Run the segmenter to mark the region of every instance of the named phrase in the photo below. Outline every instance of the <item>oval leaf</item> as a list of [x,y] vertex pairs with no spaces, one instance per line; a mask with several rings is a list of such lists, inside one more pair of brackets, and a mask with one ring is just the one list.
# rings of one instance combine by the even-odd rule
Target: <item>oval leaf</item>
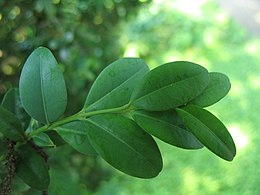
[[98,154],[96,152],[90,143],[88,137],[87,133],[87,129],[83,121],[75,121],[70,123],[69,123],[55,128],[56,132],[61,136],[64,141],[68,143],[71,147],[85,155],[94,155]]
[[158,175],[162,168],[162,160],[160,152],[155,142],[151,136],[144,131],[133,121],[120,115],[110,114],[106,114],[102,115],[98,115],[91,117],[86,120],[86,125],[88,129],[88,133],[91,143],[97,152],[110,164],[119,170],[125,173],[136,177],[145,178],[150,178],[154,177]]
[[24,136],[25,136],[24,133],[22,126],[19,120],[15,115],[4,108],[2,107],[0,107],[0,132],[7,138],[13,141],[19,141],[23,140]]
[[27,128],[30,122],[31,117],[27,114],[22,106],[20,99],[19,91],[18,88],[10,88],[5,95],[1,104],[1,106],[8,110],[14,114],[15,114],[18,119],[19,119],[22,124],[24,130]]
[[30,116],[44,124],[52,122],[56,120],[63,114],[66,107],[67,101],[67,93],[64,79],[62,74],[57,64],[56,60],[48,48],[40,47],[35,50],[31,54],[26,61],[21,73],[20,82],[20,93],[22,104],[26,111]]
[[213,73],[209,73],[210,78],[210,82],[209,84],[203,92],[203,93],[196,97],[191,103],[192,104],[198,105],[202,107],[207,107],[214,104],[220,100],[225,96],[226,96],[229,91],[231,87],[231,84],[228,77],[225,75],[221,73],[215,72],[211,72]]
[[139,87],[137,87],[133,94],[132,99],[134,106],[145,110],[156,111],[162,111],[172,109],[186,104],[200,94],[201,94],[208,84],[209,82],[209,78],[207,70],[201,66],[190,62],[179,61],[162,65],[150,71],[143,80]]
[[34,150],[28,145],[24,145],[18,149],[18,155],[19,159],[17,167],[17,175],[27,184],[33,188],[40,190],[43,190],[48,188],[50,180],[49,177],[48,169],[46,164],[42,157]]
[[177,112],[181,118],[186,127],[197,137],[199,141],[203,144],[210,150],[217,155],[222,158],[229,161],[233,160],[236,153],[236,150],[234,142],[231,136],[226,128],[222,122],[212,114],[206,110],[201,108],[197,106],[189,105],[191,106],[184,107],[180,109],[178,107]]
[[106,68],[102,71],[95,81],[87,97],[85,105],[88,111],[94,110],[105,109],[123,106],[129,102],[132,92],[134,88],[139,82],[142,78],[144,74],[148,72],[149,70],[148,66],[145,64],[143,60],[135,58],[124,58],[116,61],[111,64]]
[[134,119],[140,127],[142,127],[147,133],[151,134],[165,142],[178,147],[186,149],[199,149],[203,147],[203,146],[191,132],[184,127],[179,117],[174,110],[169,111],[159,112],[136,111],[132,113]]

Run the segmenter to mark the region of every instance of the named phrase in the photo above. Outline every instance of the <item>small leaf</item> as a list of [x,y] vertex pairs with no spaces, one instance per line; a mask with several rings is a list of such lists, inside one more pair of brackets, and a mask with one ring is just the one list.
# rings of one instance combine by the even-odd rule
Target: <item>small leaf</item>
[[186,127],[197,137],[199,141],[203,144],[210,150],[217,155],[222,158],[229,161],[233,160],[236,153],[236,150],[234,142],[231,136],[226,128],[222,122],[212,114],[206,110],[194,105],[190,105],[182,108],[178,108],[177,111],[178,114],[181,118]]
[[214,104],[220,100],[225,96],[226,96],[229,91],[231,87],[231,84],[228,77],[225,75],[221,73],[215,72],[211,72],[213,73],[209,73],[210,78],[210,82],[209,84],[203,92],[203,93],[196,97],[191,103],[192,104],[198,105],[202,107],[206,107]]
[[95,81],[87,97],[85,105],[88,111],[118,107],[122,106],[128,103],[130,99],[132,92],[134,88],[139,82],[142,78],[144,74],[148,72],[149,70],[148,66],[145,64],[143,60],[134,58],[124,58],[116,61],[111,64],[106,68],[102,71]]
[[105,114],[101,115],[98,115],[91,117],[86,120],[86,125],[88,129],[88,133],[89,137],[91,143],[95,149],[99,154],[103,158],[110,164],[114,167],[121,171],[125,173],[136,177],[145,178],[150,178],[154,177],[158,175],[162,168],[162,160],[160,152],[155,142],[152,137],[140,128],[135,122],[128,118],[124,117],[120,115],[112,114]]
[[8,110],[14,114],[15,114],[18,119],[19,119],[22,124],[24,130],[27,128],[30,122],[31,117],[27,114],[22,106],[20,98],[19,91],[17,88],[10,88],[5,95],[1,104],[1,106]]
[[62,74],[57,64],[56,60],[48,48],[40,47],[35,50],[31,54],[26,61],[21,73],[20,82],[20,91],[21,101],[23,106],[28,114],[33,118],[39,121],[44,124],[52,122],[56,120],[63,114],[66,107],[67,101],[67,93],[64,79]]
[[199,149],[203,147],[203,146],[192,133],[183,126],[183,124],[179,118],[174,110],[169,110],[171,111],[157,112],[137,111],[133,112],[133,117],[137,124],[150,134],[151,134],[165,142],[178,147],[186,149]]
[[43,147],[54,147],[56,146],[52,141],[48,135],[44,133],[40,133],[40,134],[35,135],[33,138],[34,143],[38,146]]
[[55,128],[55,129],[60,136],[61,136],[64,141],[68,143],[71,147],[80,152],[86,155],[94,155],[98,154],[96,152],[93,148],[89,141],[87,133],[87,129],[83,121],[75,121]]
[[150,71],[145,77],[141,83],[136,89],[133,93],[132,100],[135,107],[146,110],[153,111],[162,111],[172,109],[186,104],[200,94],[201,94],[206,87],[209,83],[209,76],[207,70],[201,66],[190,62],[180,61],[176,61],[178,62],[173,62],[162,65]]
[[2,107],[0,107],[0,132],[7,138],[13,141],[22,141],[24,137],[24,132],[21,124],[19,120],[14,114]]
[[29,146],[25,145],[21,147],[17,151],[19,159],[17,167],[17,175],[27,184],[33,188],[40,190],[43,190],[48,188],[50,180],[47,166],[42,157],[34,150]]

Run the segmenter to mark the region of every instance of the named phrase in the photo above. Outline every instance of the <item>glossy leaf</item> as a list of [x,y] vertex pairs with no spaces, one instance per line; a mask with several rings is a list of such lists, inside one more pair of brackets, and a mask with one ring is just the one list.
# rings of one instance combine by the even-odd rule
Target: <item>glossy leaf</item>
[[155,142],[152,137],[140,128],[135,122],[128,118],[124,117],[120,115],[110,114],[105,114],[101,115],[98,115],[91,117],[86,120],[86,125],[88,129],[88,133],[90,141],[93,146],[98,153],[103,158],[110,164],[119,170],[125,173],[136,177],[145,178],[150,178],[154,177],[158,175],[162,168],[162,160],[160,152]]
[[102,71],[95,81],[87,97],[85,105],[88,111],[94,110],[105,109],[123,106],[129,102],[132,92],[134,88],[139,82],[142,78],[144,74],[148,72],[149,70],[148,66],[145,64],[143,60],[134,58],[123,58],[114,62]]
[[56,146],[52,141],[49,136],[45,133],[42,133],[35,135],[33,138],[34,143],[38,146],[43,147],[54,147]]
[[226,96],[229,91],[231,87],[231,84],[228,77],[225,75],[221,73],[215,72],[211,72],[213,73],[209,73],[210,78],[210,82],[209,84],[203,92],[203,93],[196,97],[191,103],[192,104],[198,105],[202,107],[206,107],[214,104],[220,100],[225,96]]
[[42,157],[34,150],[29,146],[28,145],[24,145],[18,149],[18,155],[19,159],[17,167],[17,175],[27,184],[33,188],[40,190],[43,190],[48,188],[50,180],[47,166]]
[[30,122],[31,117],[27,114],[22,106],[20,99],[19,90],[16,88],[10,88],[5,95],[1,104],[1,106],[8,110],[14,114],[15,114],[18,119],[19,119],[22,124],[24,130],[27,128]]
[[29,115],[42,123],[48,123],[52,122],[56,120],[63,114],[66,107],[67,101],[67,95],[65,83],[63,76],[56,61],[56,60],[52,54],[48,49],[43,47],[40,47],[35,50],[31,54],[26,61],[21,73],[20,82],[19,86],[20,90],[21,101],[23,106]]
[[24,136],[24,132],[21,124],[19,120],[14,114],[2,107],[0,107],[0,132],[7,138],[13,141],[19,141],[23,140]]
[[133,105],[138,108],[151,111],[162,111],[172,109],[186,104],[200,94],[201,94],[206,87],[209,83],[209,76],[207,70],[201,66],[190,62],[180,61],[176,61],[178,62],[173,62],[162,65],[150,71],[145,77],[140,85],[135,90],[132,97]]
[[203,146],[193,135],[190,131],[186,129],[174,110],[169,110],[171,111],[157,112],[137,111],[133,112],[133,117],[137,124],[150,134],[160,139],[165,142],[178,147],[186,149],[198,149],[203,147]]
[[83,121],[76,121],[58,127],[56,128],[55,129],[60,136],[61,136],[64,141],[68,143],[71,147],[80,152],[86,155],[95,155],[97,154],[95,150],[93,148],[89,141],[87,133],[87,129]]
[[229,161],[233,160],[236,153],[236,150],[234,142],[226,127],[224,125],[220,120],[208,111],[197,106],[192,105],[185,107],[177,109],[177,113],[181,118],[186,127],[197,137],[199,141],[203,144],[210,150],[217,155],[222,158]]

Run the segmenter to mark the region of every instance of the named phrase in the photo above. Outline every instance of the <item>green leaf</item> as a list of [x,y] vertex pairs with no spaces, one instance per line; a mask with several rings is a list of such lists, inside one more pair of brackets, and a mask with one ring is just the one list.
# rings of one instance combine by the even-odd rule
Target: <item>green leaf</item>
[[191,105],[182,108],[178,108],[177,111],[178,114],[181,118],[186,127],[197,137],[202,144],[204,144],[207,148],[220,157],[226,160],[231,161],[235,157],[236,151],[235,145],[233,140],[227,129],[221,121],[208,111],[197,106]]
[[45,133],[42,133],[35,135],[33,138],[34,143],[38,146],[43,147],[54,147],[56,146],[52,141],[49,136]]
[[19,120],[14,114],[2,107],[0,107],[0,132],[7,138],[13,141],[22,141],[24,137],[24,132],[21,124]]
[[146,110],[155,111],[162,111],[172,109],[186,104],[200,94],[201,94],[206,87],[209,83],[209,76],[207,70],[201,66],[190,62],[180,61],[176,61],[178,62],[173,62],[162,65],[150,71],[145,77],[140,85],[135,90],[132,97],[133,105],[138,108]]
[[147,132],[160,139],[165,142],[178,147],[186,149],[198,149],[203,147],[203,146],[191,132],[185,128],[182,122],[177,115],[176,111],[172,110],[168,111],[160,112],[158,112],[136,111],[132,113],[134,119],[140,127],[141,127]]
[[145,64],[143,60],[134,58],[124,58],[116,61],[111,64],[102,71],[95,81],[88,95],[86,100],[85,107],[87,107],[87,111],[97,110],[104,109],[119,107],[129,103],[132,92],[134,88],[139,82],[142,78],[144,74],[148,72],[149,70],[148,66]]
[[120,115],[112,114],[104,114],[90,117],[86,121],[86,125],[88,129],[88,133],[89,137],[91,143],[95,149],[99,154],[104,159],[110,164],[114,167],[123,172],[132,176],[143,178],[150,178],[154,177],[158,175],[162,168],[162,160],[160,152],[155,142],[152,137],[140,128],[135,122],[128,118],[124,117]]
[[33,118],[39,121],[44,124],[52,122],[56,120],[63,114],[66,107],[67,101],[67,93],[64,79],[55,58],[52,54],[48,48],[40,47],[35,50],[31,54],[26,61],[21,73],[20,82],[20,91],[21,101],[23,106],[28,114]]
[[228,77],[225,75],[221,73],[215,72],[211,72],[213,73],[209,73],[210,78],[210,82],[209,84],[203,92],[203,93],[196,97],[191,103],[192,104],[198,105],[202,107],[206,107],[214,104],[220,100],[225,96],[226,96],[229,91],[231,87],[231,84]]
[[64,141],[68,143],[71,147],[85,155],[95,155],[97,154],[95,150],[93,148],[89,141],[87,133],[87,129],[83,121],[75,121],[55,128],[54,131],[55,129],[60,136],[61,136]]
[[47,131],[46,133],[50,138],[55,145],[56,146],[60,146],[66,144],[66,143],[56,131],[52,130],[51,131]]
[[14,114],[15,114],[18,119],[19,119],[22,124],[24,130],[27,128],[30,122],[31,117],[27,114],[22,106],[21,102],[18,88],[10,88],[5,95],[1,104],[1,106],[8,110]]
[[19,159],[17,167],[17,175],[27,184],[33,188],[40,190],[43,190],[48,188],[50,180],[49,177],[48,169],[46,164],[42,157],[34,150],[28,145],[25,145],[21,147],[17,151]]

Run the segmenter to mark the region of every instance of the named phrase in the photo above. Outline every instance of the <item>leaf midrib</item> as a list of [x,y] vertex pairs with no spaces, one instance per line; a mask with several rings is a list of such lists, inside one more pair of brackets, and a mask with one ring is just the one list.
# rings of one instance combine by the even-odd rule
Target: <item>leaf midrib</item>
[[86,135],[87,137],[87,133],[78,131],[76,131],[62,127],[58,127],[54,129],[57,131],[65,132],[69,133],[81,135]]
[[88,111],[89,109],[89,108],[93,107],[104,99],[112,93],[117,90],[123,85],[133,78],[145,68],[147,67],[144,67],[142,68],[138,71],[136,72],[132,75],[126,80],[121,83],[116,87],[110,91],[102,97],[90,105],[88,107]]
[[225,150],[228,151],[229,155],[232,157],[234,156],[233,153],[225,143],[225,142],[222,141],[214,132],[210,130],[211,129],[200,120],[193,115],[186,111],[182,109],[180,110],[183,110],[185,112],[201,124],[203,124],[201,125],[205,127],[205,129],[209,130],[206,132],[209,132],[212,136],[216,138],[217,142],[221,145],[224,146]]
[[181,80],[180,80],[176,82],[171,83],[160,88],[150,92],[142,96],[135,100],[135,102],[141,101],[142,99],[146,98],[146,97],[151,95],[151,96],[161,90],[169,88],[175,86],[180,83],[185,82],[188,80],[190,80],[195,79],[195,78],[200,76],[204,74],[202,71],[201,73],[197,74],[194,76]]
[[40,81],[41,87],[40,85],[41,90],[41,94],[43,107],[44,114],[46,121],[47,124],[49,124],[49,120],[47,112],[47,108],[46,104],[45,95],[44,85],[43,78],[43,72],[42,67],[43,69],[42,65],[43,67],[42,62],[42,56],[41,54],[39,55],[40,59]]

